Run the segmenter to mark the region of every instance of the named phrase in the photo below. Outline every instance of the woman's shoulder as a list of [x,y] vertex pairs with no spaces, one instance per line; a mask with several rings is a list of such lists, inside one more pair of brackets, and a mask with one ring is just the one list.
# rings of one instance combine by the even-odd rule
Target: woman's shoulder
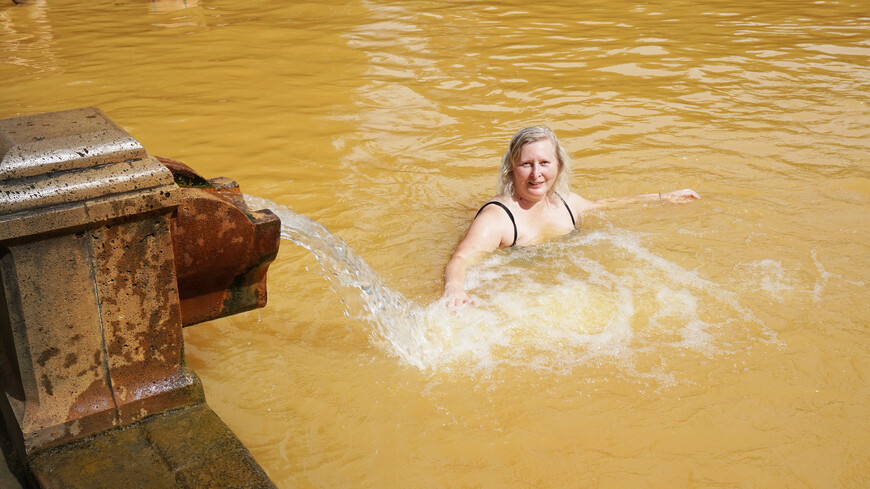
[[498,208],[503,207],[510,209],[513,205],[513,201],[510,197],[506,197],[498,195],[495,195],[481,204],[478,208],[478,214],[492,207]]
[[498,214],[510,216],[512,219],[513,215],[511,211],[512,203],[510,199],[505,199],[499,196],[495,196],[478,207],[477,216],[482,214],[493,215],[498,215]]
[[510,246],[516,239],[516,222],[508,201],[496,196],[483,204],[479,209],[468,230],[467,237],[474,241],[486,241],[493,239],[498,242],[496,246]]
[[568,204],[574,214],[577,215],[590,210],[596,207],[595,202],[587,199],[573,192],[569,192],[568,196],[562,196]]

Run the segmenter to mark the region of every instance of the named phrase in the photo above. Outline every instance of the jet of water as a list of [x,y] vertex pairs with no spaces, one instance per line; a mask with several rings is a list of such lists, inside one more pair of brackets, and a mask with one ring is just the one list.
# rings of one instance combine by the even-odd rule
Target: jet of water
[[372,325],[372,339],[376,342],[387,342],[390,349],[406,362],[422,369],[435,364],[440,353],[436,340],[421,320],[422,309],[397,291],[387,286],[376,272],[340,238],[332,234],[321,224],[286,207],[260,197],[245,195],[245,201],[251,209],[268,208],[281,219],[281,236],[311,252],[321,267],[323,274],[332,284],[346,306],[348,315]]

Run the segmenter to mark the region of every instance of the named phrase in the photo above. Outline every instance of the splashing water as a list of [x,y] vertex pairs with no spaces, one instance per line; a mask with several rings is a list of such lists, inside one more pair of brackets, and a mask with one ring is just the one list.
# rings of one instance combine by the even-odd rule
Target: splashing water
[[449,369],[458,364],[482,370],[507,364],[563,372],[587,362],[611,359],[632,370],[634,355],[651,351],[664,357],[675,351],[688,349],[710,355],[724,352],[726,347],[716,341],[716,331],[736,321],[756,327],[747,329],[752,341],[760,335],[772,335],[752,312],[739,304],[736,295],[641,246],[641,234],[618,229],[578,233],[541,245],[495,252],[467,272],[467,288],[479,305],[448,310],[440,300],[423,308],[388,286],[347,244],[315,221],[266,199],[245,195],[246,202],[252,208],[268,208],[282,219],[282,237],[310,251],[347,308],[346,314],[371,326],[370,340],[419,369]]
[[311,252],[318,262],[326,278],[330,280],[347,308],[347,313],[356,319],[364,321],[374,328],[371,334],[372,340],[388,348],[408,363],[422,369],[437,363],[438,352],[428,347],[432,342],[423,324],[416,319],[420,314],[420,308],[393,289],[385,285],[380,277],[340,238],[332,234],[319,223],[295,212],[289,208],[259,197],[245,195],[245,202],[253,209],[268,208],[281,219],[281,236]]

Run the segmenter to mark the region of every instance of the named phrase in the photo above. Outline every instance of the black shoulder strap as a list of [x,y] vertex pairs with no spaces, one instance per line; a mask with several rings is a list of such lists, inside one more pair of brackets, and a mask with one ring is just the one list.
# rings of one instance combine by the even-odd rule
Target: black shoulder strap
[[563,197],[557,193],[556,194],[560,199],[563,203],[568,211],[570,216],[572,220],[572,225],[576,226],[576,222],[572,212],[566,201]]
[[[500,207],[506,212],[512,223],[514,228],[514,238],[511,247],[515,246],[517,240],[518,234],[516,223],[514,217],[510,211],[505,205],[500,202],[496,201],[490,201],[483,205],[479,210],[475,216],[475,219],[485,207],[491,204],[494,204]],[[572,218],[573,221],[573,215]]]

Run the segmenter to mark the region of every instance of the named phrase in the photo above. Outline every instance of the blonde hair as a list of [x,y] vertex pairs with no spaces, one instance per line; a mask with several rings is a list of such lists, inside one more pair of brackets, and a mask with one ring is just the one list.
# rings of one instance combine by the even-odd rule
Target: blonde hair
[[552,142],[559,166],[559,171],[551,191],[567,197],[570,192],[570,162],[567,154],[553,131],[546,126],[530,126],[517,131],[513,136],[507,149],[503,156],[500,171],[498,185],[498,195],[506,197],[512,196],[514,191],[513,168],[519,161],[523,147],[527,144],[546,139]]

